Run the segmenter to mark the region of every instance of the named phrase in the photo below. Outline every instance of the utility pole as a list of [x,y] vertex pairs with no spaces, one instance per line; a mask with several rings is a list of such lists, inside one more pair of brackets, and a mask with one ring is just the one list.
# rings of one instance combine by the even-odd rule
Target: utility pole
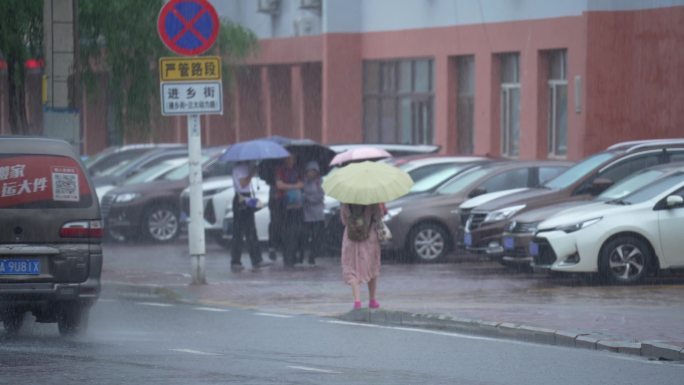
[[77,4],[77,0],[43,0],[43,19],[44,33],[45,67],[43,84],[44,90],[44,123],[43,132],[45,136],[61,138],[66,140],[73,144],[79,153],[81,136],[79,113],[77,107],[77,91],[80,87],[75,77],[77,72],[75,69],[78,62]]

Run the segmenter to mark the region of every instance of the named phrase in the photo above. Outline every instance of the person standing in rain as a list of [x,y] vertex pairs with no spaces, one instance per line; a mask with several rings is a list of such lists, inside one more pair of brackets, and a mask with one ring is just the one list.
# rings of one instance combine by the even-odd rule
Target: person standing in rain
[[233,238],[231,248],[231,269],[238,272],[244,268],[241,262],[243,241],[243,237],[251,260],[252,268],[257,269],[269,264],[262,261],[261,252],[256,231],[254,213],[260,206],[260,202],[254,196],[254,192],[251,185],[252,178],[255,174],[255,168],[247,162],[240,162],[234,168],[232,172],[233,183],[235,192],[234,198],[232,203],[233,213]]
[[381,256],[380,243],[377,229],[377,225],[382,219],[382,211],[380,205],[376,204],[370,205],[342,204],[341,211],[341,219],[345,227],[342,244],[341,261],[344,281],[351,286],[354,300],[353,309],[361,309],[360,285],[367,284],[369,293],[369,308],[376,309],[380,306],[376,299],[377,280],[380,272]]
[[303,189],[304,211],[304,234],[305,248],[308,252],[308,262],[311,266],[315,264],[315,257],[319,255],[321,248],[321,244],[322,232],[324,228],[324,200],[325,194],[321,185],[320,168],[316,161],[311,161],[307,163],[305,170],[305,177]]
[[277,249],[282,250],[282,236],[281,232],[283,216],[283,208],[281,192],[277,187],[275,180],[269,182],[270,189],[268,205],[270,217],[270,220],[268,228],[269,237],[268,244],[268,256],[271,261],[275,261],[277,258]]
[[276,173],[276,186],[278,190],[278,199],[281,203],[282,207],[281,215],[281,227],[276,231],[281,231],[281,243],[283,247],[283,253],[284,265],[291,268],[296,262],[298,253],[302,244],[303,206],[302,192],[303,184],[299,171],[296,167],[296,156],[290,155],[285,161],[283,167],[279,168]]

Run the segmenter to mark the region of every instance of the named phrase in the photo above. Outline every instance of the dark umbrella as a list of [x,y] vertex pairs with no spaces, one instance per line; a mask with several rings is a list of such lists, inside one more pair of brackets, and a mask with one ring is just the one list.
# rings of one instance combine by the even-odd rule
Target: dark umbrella
[[[308,162],[312,161],[316,161],[320,168],[321,175],[325,175],[329,170],[329,164],[336,154],[333,150],[310,139],[295,139],[279,136],[272,136],[264,139],[274,142],[283,146],[287,151],[296,156],[297,160],[296,167],[303,170]],[[260,178],[272,185],[275,181],[275,170],[282,161],[270,159],[260,162],[258,170]]]

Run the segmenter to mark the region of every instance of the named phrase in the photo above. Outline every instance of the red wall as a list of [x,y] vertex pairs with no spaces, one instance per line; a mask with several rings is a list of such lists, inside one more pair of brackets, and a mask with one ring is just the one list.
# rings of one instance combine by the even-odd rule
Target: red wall
[[584,140],[587,153],[595,152],[616,141],[649,138],[684,137],[684,7],[670,8],[635,12],[596,12],[587,15],[587,28],[588,32],[586,89],[587,131]]

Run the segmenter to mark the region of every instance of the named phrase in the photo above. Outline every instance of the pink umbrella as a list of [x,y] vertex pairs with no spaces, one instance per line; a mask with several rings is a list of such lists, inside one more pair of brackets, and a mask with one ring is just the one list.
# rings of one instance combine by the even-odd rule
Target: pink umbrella
[[382,149],[373,147],[359,147],[337,154],[330,163],[330,166],[339,166],[348,163],[357,161],[382,159],[391,157],[391,154]]

